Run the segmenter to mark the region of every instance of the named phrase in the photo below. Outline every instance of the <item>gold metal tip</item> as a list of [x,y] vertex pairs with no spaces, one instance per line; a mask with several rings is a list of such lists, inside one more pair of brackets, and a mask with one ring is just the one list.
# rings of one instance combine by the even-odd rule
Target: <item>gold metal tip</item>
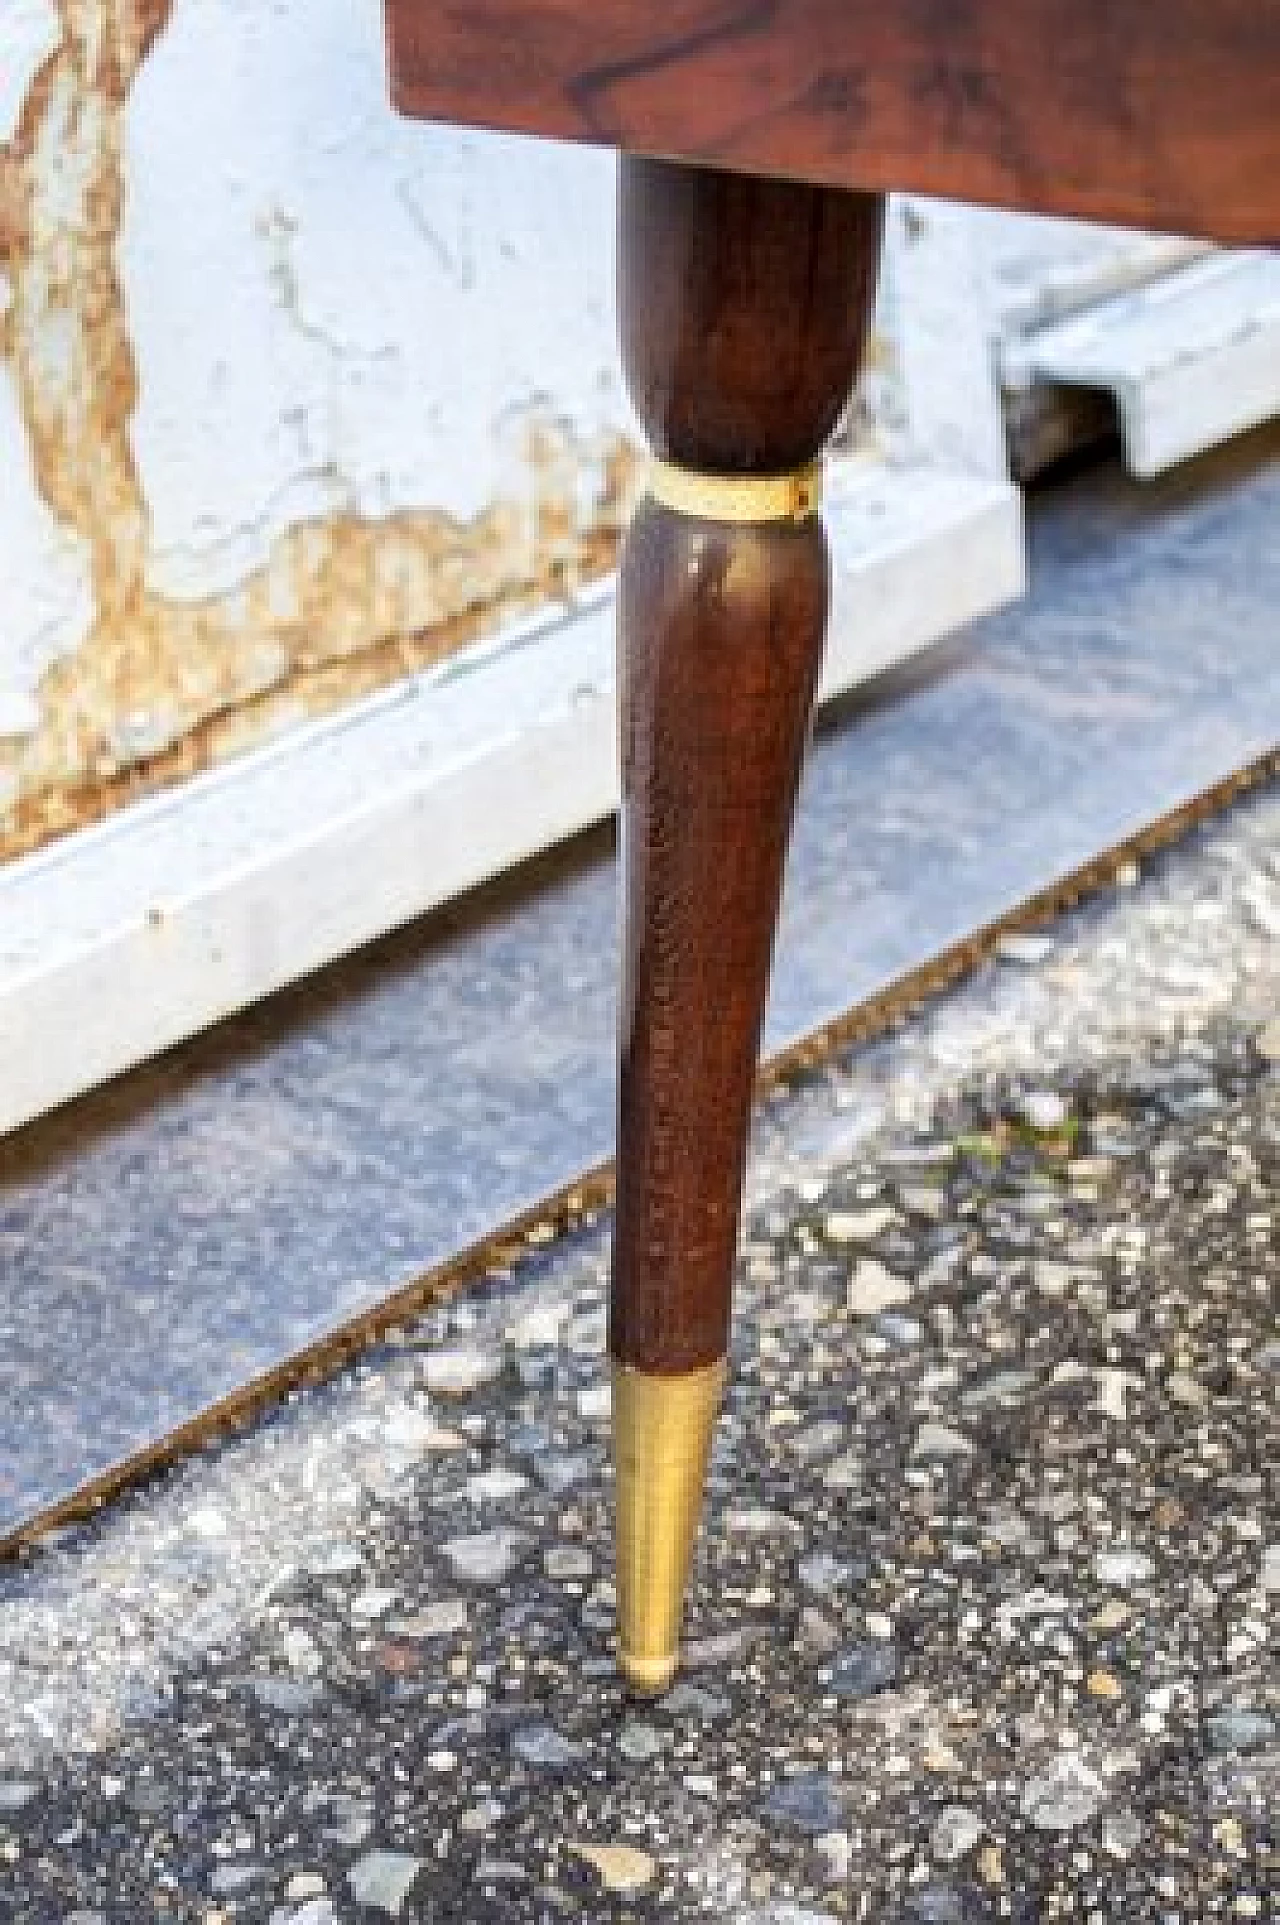
[[643,1695],[661,1695],[677,1670],[680,1623],[713,1434],[727,1374],[724,1359],[704,1368],[672,1377],[646,1373],[613,1364],[613,1437],[616,1478],[616,1520],[619,1664],[631,1687]]
[[619,1663],[628,1684],[636,1695],[647,1697],[658,1697],[664,1694],[675,1678],[678,1668],[678,1655],[674,1653],[667,1658],[655,1659],[639,1658],[625,1651],[619,1650]]

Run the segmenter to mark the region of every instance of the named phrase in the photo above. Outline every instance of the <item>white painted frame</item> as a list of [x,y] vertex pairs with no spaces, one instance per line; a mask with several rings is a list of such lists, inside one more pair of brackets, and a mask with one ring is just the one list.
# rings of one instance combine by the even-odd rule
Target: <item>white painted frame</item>
[[[612,582],[565,609],[525,623],[445,664],[0,871],[0,1131],[10,1130],[604,817],[618,805]],[[1020,497],[1007,483],[919,465],[852,461],[829,489],[827,516],[834,563],[834,608],[821,694],[828,700],[1020,593],[1024,581]]]

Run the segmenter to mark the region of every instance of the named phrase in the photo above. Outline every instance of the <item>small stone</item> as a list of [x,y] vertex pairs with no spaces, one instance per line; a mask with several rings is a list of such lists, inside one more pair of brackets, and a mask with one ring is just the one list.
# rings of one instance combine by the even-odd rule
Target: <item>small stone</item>
[[800,1650],[808,1655],[820,1658],[826,1658],[839,1647],[841,1633],[834,1622],[829,1618],[811,1606],[806,1606],[801,1612],[798,1640]]
[[924,1327],[917,1319],[891,1313],[880,1316],[875,1325],[877,1333],[889,1342],[903,1348],[919,1345],[924,1339]]
[[1003,1851],[1000,1846],[993,1844],[983,1848],[977,1859],[979,1873],[985,1883],[990,1886],[1000,1886],[1004,1881]]
[[847,1582],[854,1568],[848,1561],[837,1557],[826,1551],[810,1553],[801,1559],[797,1567],[797,1574],[801,1584],[805,1589],[820,1595],[826,1595],[839,1588]]
[[529,1481],[524,1474],[505,1467],[495,1466],[469,1477],[464,1487],[463,1494],[467,1501],[474,1503],[505,1502],[527,1489]]
[[389,1620],[387,1628],[393,1635],[413,1641],[425,1641],[456,1636],[466,1631],[468,1620],[468,1605],[464,1599],[445,1599],[424,1607],[421,1611]]
[[357,1903],[398,1917],[405,1898],[421,1870],[422,1860],[409,1854],[393,1851],[377,1850],[366,1854],[350,1867],[347,1874],[348,1885]]
[[11,1813],[22,1809],[36,1797],[39,1788],[35,1782],[18,1779],[0,1779],[0,1812]]
[[898,1191],[903,1208],[912,1216],[921,1217],[934,1224],[940,1223],[946,1215],[948,1202],[946,1192],[940,1185],[920,1184],[903,1184]]
[[773,1789],[765,1805],[766,1815],[789,1827],[816,1836],[839,1828],[846,1816],[843,1786],[825,1772],[812,1772],[785,1779]]
[[628,1720],[619,1735],[618,1748],[622,1755],[632,1763],[645,1763],[651,1761],[661,1753],[663,1740],[661,1733],[654,1725],[638,1720]]
[[824,1470],[822,1480],[824,1487],[831,1490],[850,1490],[859,1488],[864,1480],[865,1466],[863,1458],[855,1451],[849,1451],[834,1459]]
[[816,1848],[824,1861],[827,1880],[833,1884],[843,1884],[848,1877],[853,1860],[853,1849],[852,1840],[848,1832],[835,1830],[821,1834],[815,1841]]
[[1044,1295],[1057,1299],[1065,1295],[1075,1279],[1076,1273],[1070,1264],[1054,1259],[1036,1259],[1032,1265],[1032,1278],[1036,1288]]
[[967,1855],[978,1842],[984,1829],[981,1817],[970,1808],[958,1803],[944,1808],[934,1825],[931,1834],[931,1846],[934,1854],[945,1862],[953,1862]]
[[334,1819],[333,1823],[325,1828],[324,1836],[340,1844],[354,1848],[364,1843],[373,1829],[373,1805],[368,1801],[339,1794],[329,1800]]
[[1029,1370],[1015,1369],[997,1372],[968,1387],[960,1397],[961,1408],[967,1411],[978,1410],[994,1406],[1011,1406],[1021,1402],[1039,1381],[1037,1373]]
[[1145,1553],[1129,1550],[1102,1552],[1095,1557],[1094,1570],[1099,1582],[1123,1589],[1148,1580],[1154,1573],[1154,1563]]
[[362,1570],[364,1565],[362,1553],[355,1545],[344,1541],[332,1541],[312,1549],[306,1556],[306,1569],[314,1576],[325,1577],[346,1575]]
[[315,1680],[298,1677],[288,1677],[271,1674],[256,1674],[250,1681],[253,1694],[261,1705],[285,1716],[301,1716],[312,1710],[324,1695],[322,1685]]
[[524,1882],[529,1875],[525,1867],[517,1861],[485,1855],[478,1861],[474,1875],[476,1882],[485,1885]]
[[399,1593],[393,1589],[381,1588],[371,1588],[354,1596],[350,1605],[350,1616],[357,1622],[373,1622],[386,1615],[398,1599]]
[[210,1889],[217,1897],[235,1896],[266,1875],[267,1867],[260,1863],[243,1861],[236,1863],[219,1865],[213,1871],[210,1878]]
[[532,1468],[539,1482],[556,1496],[563,1495],[590,1475],[594,1469],[593,1459],[585,1453],[566,1453],[549,1452],[533,1459]]
[[582,1547],[572,1545],[550,1546],[544,1553],[543,1563],[546,1576],[558,1581],[584,1579],[593,1575],[594,1563],[591,1553]]
[[1266,1024],[1256,1037],[1256,1047],[1265,1060],[1274,1063],[1280,1063],[1280,1019],[1275,1019]]
[[326,1896],[317,1896],[306,1903],[296,1912],[292,1914],[288,1925],[339,1925],[339,1916],[332,1900]]
[[422,1378],[428,1392],[451,1397],[465,1397],[500,1377],[503,1367],[501,1351],[472,1345],[460,1345],[426,1353],[422,1365]]
[[828,1456],[844,1442],[847,1434],[846,1426],[835,1419],[820,1419],[791,1432],[787,1440],[788,1451],[801,1464],[813,1464]]
[[1113,1674],[1104,1669],[1095,1669],[1088,1674],[1086,1685],[1089,1695],[1100,1699],[1115,1700],[1123,1697],[1123,1688]]
[[1122,1807],[1104,1814],[1101,1830],[1102,1847],[1111,1856],[1122,1859],[1127,1858],[1142,1842],[1142,1826],[1140,1821],[1130,1809]]
[[325,1880],[320,1874],[312,1872],[301,1872],[293,1874],[286,1885],[284,1895],[287,1900],[298,1902],[323,1895],[325,1891]]
[[572,1304],[566,1300],[533,1305],[521,1312],[506,1326],[505,1340],[515,1348],[522,1350],[553,1347],[559,1343],[564,1328],[572,1312]]
[[462,1581],[481,1584],[500,1582],[511,1571],[524,1540],[523,1535],[513,1530],[501,1529],[447,1540],[441,1547],[442,1554],[450,1564],[454,1577]]
[[846,1303],[850,1312],[858,1316],[874,1316],[910,1300],[912,1293],[910,1284],[892,1273],[881,1263],[872,1258],[858,1262],[848,1287]]
[[1057,1093],[1045,1090],[1036,1090],[1025,1093],[1017,1104],[1017,1112],[1021,1120],[1037,1134],[1051,1134],[1061,1129],[1068,1120],[1069,1111],[1067,1103]]
[[225,1515],[213,1506],[202,1506],[193,1511],[189,1520],[191,1530],[197,1535],[212,1540],[225,1538],[229,1532],[229,1526]]
[[469,1835],[485,1834],[495,1828],[506,1812],[502,1802],[494,1798],[486,1798],[464,1809],[458,1821],[460,1830]]
[[580,1747],[569,1740],[548,1722],[519,1726],[511,1735],[511,1748],[515,1756],[525,1763],[536,1767],[552,1769],[564,1769],[577,1761],[582,1754]]
[[943,1886],[929,1885],[914,1892],[905,1900],[900,1916],[903,1925],[971,1925],[972,1911],[963,1894]]
[[730,1510],[725,1516],[725,1527],[731,1535],[760,1537],[799,1531],[799,1526],[792,1518],[780,1511],[759,1505],[737,1507]]
[[858,1211],[830,1212],[824,1220],[823,1229],[828,1241],[838,1244],[864,1243],[873,1241],[880,1236],[898,1220],[896,1211],[885,1205]]
[[896,1682],[898,1674],[898,1653],[893,1644],[878,1640],[855,1644],[840,1655],[832,1665],[829,1689],[836,1697],[847,1700],[863,1700],[889,1688]]
[[1280,1543],[1266,1546],[1262,1555],[1260,1575],[1260,1585],[1265,1592],[1272,1593],[1280,1592]]
[[1169,1397],[1175,1402],[1192,1409],[1204,1409],[1210,1400],[1208,1389],[1196,1378],[1187,1371],[1174,1371],[1167,1380],[1166,1389]]
[[611,1385],[607,1382],[599,1384],[589,1386],[579,1391],[577,1399],[577,1409],[580,1417],[589,1422],[607,1422],[612,1415],[612,1402]]
[[925,1422],[919,1427],[912,1448],[912,1457],[919,1459],[943,1459],[971,1454],[974,1448],[970,1439],[957,1429],[935,1422]]
[[647,1852],[631,1846],[570,1843],[569,1849],[596,1869],[606,1890],[629,1896],[642,1891],[652,1882],[656,1872],[656,1860]]
[[1205,1723],[1210,1747],[1216,1752],[1251,1752],[1265,1749],[1274,1742],[1277,1734],[1276,1720],[1268,1714],[1246,1709],[1228,1709],[1211,1714]]
[[682,1664],[687,1669],[708,1668],[736,1662],[746,1655],[751,1639],[744,1627],[700,1638],[687,1639],[682,1646]]
[[840,1925],[835,1915],[827,1911],[818,1911],[789,1900],[779,1900],[754,1908],[747,1912],[734,1912],[734,1925]]
[[1063,1753],[1057,1756],[1045,1770],[1029,1779],[1023,1791],[1021,1806],[1023,1816],[1038,1829],[1052,1831],[1072,1829],[1091,1820],[1102,1805],[1105,1794],[1102,1779],[1075,1754]]
[[383,1441],[391,1452],[410,1459],[421,1458],[434,1451],[457,1449],[465,1442],[458,1432],[439,1426],[427,1412],[407,1404],[391,1406],[386,1412],[381,1425]]
[[729,1700],[719,1694],[682,1680],[663,1699],[662,1710],[672,1717],[694,1717],[704,1723],[727,1715],[731,1708]]

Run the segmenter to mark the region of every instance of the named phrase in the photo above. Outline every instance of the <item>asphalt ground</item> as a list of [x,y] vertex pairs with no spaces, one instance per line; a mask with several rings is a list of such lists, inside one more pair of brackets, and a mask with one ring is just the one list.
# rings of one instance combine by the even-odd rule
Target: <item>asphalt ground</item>
[[[610,838],[600,834],[267,1003],[0,1146],[0,1537],[331,1332],[612,1154],[617,893]],[[1038,493],[1029,504],[1030,595],[842,708],[820,729],[803,787],[769,1016],[770,1048],[810,1031],[1280,742],[1280,543],[1280,428],[1269,429],[1161,480],[1138,487],[1113,462]]]
[[757,1121],[738,1289],[732,1380],[718,1436],[681,1679],[657,1704],[629,1704],[614,1673],[604,1322],[607,1220],[565,1238],[534,1228],[514,1258],[341,1375],[0,1574],[0,1919],[371,1925],[378,1920],[724,1920],[736,1925],[962,1925],[983,1919],[1190,1922],[1275,1916],[1280,1723],[1273,1631],[1277,1589],[1277,1163],[1280,1158],[1280,793],[1264,792],[1037,937],[1012,942],[971,980],[876,1045],[839,1054],[769,1098]]

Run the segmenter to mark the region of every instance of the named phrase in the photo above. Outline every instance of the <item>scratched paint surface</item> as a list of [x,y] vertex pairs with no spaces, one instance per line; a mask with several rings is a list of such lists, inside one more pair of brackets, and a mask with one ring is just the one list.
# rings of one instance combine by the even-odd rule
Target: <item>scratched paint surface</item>
[[379,9],[312,0],[6,0],[0,38],[0,857],[16,853],[155,783],[196,769],[458,646],[525,597],[562,591],[609,560],[631,486],[626,406],[615,373],[610,297],[610,162],[401,123],[386,107]]

